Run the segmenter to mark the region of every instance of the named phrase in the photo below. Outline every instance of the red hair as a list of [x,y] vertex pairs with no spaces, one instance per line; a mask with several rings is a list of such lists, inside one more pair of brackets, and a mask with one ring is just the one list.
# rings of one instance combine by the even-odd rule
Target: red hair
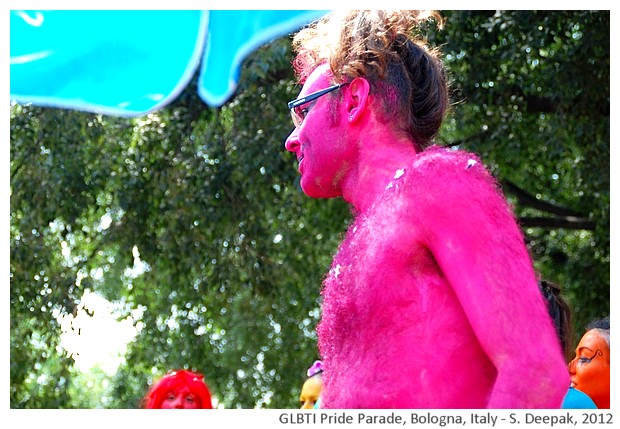
[[202,374],[186,370],[177,370],[168,373],[150,388],[144,399],[144,408],[151,409],[159,409],[166,398],[168,393],[182,387],[187,387],[196,398],[198,408],[205,409],[212,409],[211,395],[209,390],[204,381],[204,377]]

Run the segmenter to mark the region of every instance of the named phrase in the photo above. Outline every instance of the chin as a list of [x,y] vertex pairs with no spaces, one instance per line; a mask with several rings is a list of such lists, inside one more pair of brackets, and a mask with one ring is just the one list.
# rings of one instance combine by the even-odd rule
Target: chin
[[311,185],[304,183],[303,176],[301,182],[301,187],[304,193],[308,196],[312,198],[320,199],[333,198],[341,196],[338,192],[332,190],[328,191],[319,187]]
[[341,196],[335,193],[334,194],[324,193],[326,192],[308,191],[304,190],[304,193],[309,197],[317,199],[323,199],[336,198]]

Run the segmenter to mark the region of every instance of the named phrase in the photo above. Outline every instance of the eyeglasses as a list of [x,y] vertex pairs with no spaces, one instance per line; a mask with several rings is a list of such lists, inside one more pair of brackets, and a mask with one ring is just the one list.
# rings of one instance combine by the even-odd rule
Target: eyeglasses
[[349,82],[345,82],[343,83],[334,85],[299,98],[289,102],[287,107],[290,109],[291,115],[293,122],[298,129],[303,122],[309,110],[310,106],[302,108],[301,106],[306,104],[317,99],[322,96],[338,89]]

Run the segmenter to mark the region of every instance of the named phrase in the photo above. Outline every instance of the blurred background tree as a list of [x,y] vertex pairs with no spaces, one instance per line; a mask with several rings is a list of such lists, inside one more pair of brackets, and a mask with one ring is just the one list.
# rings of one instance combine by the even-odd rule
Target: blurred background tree
[[575,327],[579,334],[590,319],[609,314],[610,260],[610,63],[609,12],[575,11],[491,11],[475,12],[459,11],[447,14],[446,32],[437,33],[435,43],[441,43],[453,79],[455,107],[441,137],[441,143],[457,146],[478,153],[500,181],[504,191],[514,204],[528,240],[529,248],[542,277],[561,285],[574,311]]
[[[286,103],[298,93],[290,65],[290,38],[284,37],[256,51],[245,62],[237,93],[223,108],[208,108],[198,97],[194,83],[168,108],[139,118],[129,119],[23,105],[11,105],[10,306],[11,304],[11,408],[136,408],[151,382],[171,369],[184,367],[202,372],[218,402],[226,408],[295,408],[306,369],[317,356],[315,328],[320,316],[320,284],[349,220],[349,210],[342,200],[312,200],[301,193],[295,159],[282,145],[292,127]],[[447,11],[445,30],[424,29],[423,35],[441,47],[452,82],[454,106],[436,143],[477,152],[500,181],[521,222],[540,277],[559,283],[572,307],[576,333],[591,318],[609,314],[610,196],[609,12],[559,11]],[[87,372],[78,368],[61,341],[61,321],[77,317],[85,293],[94,292],[115,304],[118,319],[133,321],[136,332],[117,371],[111,375],[97,367]]]

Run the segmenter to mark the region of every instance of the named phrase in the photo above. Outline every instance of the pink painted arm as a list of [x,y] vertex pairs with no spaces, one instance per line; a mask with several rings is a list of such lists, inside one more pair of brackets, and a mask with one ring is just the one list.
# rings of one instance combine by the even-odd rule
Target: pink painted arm
[[[417,190],[410,200],[416,230],[433,255],[444,275],[456,294],[481,345],[497,369],[497,378],[488,404],[489,408],[558,408],[569,383],[558,339],[538,288],[535,273],[521,233],[510,210],[492,178],[486,171],[478,159],[464,155],[438,151],[414,169],[410,178]],[[467,370],[465,365],[457,370]]]

